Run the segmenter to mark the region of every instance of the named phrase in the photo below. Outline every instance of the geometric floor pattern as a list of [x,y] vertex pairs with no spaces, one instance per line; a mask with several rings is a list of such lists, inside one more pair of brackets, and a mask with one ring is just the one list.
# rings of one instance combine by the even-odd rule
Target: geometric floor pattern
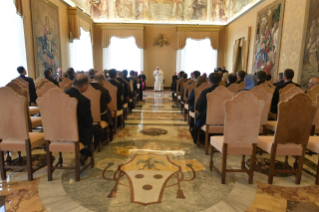
[[[8,171],[7,180],[0,183],[0,211],[108,211],[112,212],[143,211],[191,211],[248,211],[252,212],[267,211],[319,211],[319,187],[314,184],[315,180],[314,175],[319,155],[307,155],[300,185],[294,183],[295,175],[289,176],[283,175],[274,177],[273,185],[267,185],[267,174],[262,171],[255,171],[253,184],[248,184],[248,175],[244,173],[226,173],[226,184],[221,184],[220,174],[209,170],[209,156],[204,155],[204,150],[194,145],[191,138],[186,121],[178,108],[171,102],[171,92],[155,93],[147,90],[144,94],[144,101],[139,103],[129,116],[124,129],[119,130],[112,143],[103,146],[101,152],[95,152],[95,166],[82,172],[80,182],[75,182],[73,170],[56,170],[53,174],[53,181],[47,181],[47,168],[45,167],[35,173],[33,182],[27,182],[27,174],[23,171],[16,172]],[[232,168],[239,168],[241,164],[241,156],[229,156],[227,167]],[[70,154],[64,154],[64,164],[74,164],[74,156]],[[221,166],[221,154],[217,153],[213,155],[215,166]],[[268,154],[256,155],[262,161],[267,161]],[[31,154],[44,154],[44,150],[36,149]],[[277,157],[278,164],[285,160],[281,157]],[[290,167],[294,162],[294,158],[289,158]],[[267,162],[262,169],[267,170]],[[249,159],[246,155],[246,164]],[[12,153],[13,158],[17,153]]]

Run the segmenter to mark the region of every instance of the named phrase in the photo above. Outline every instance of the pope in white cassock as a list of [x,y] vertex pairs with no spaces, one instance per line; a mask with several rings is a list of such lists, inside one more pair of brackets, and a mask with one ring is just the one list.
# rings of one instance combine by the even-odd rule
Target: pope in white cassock
[[156,67],[156,69],[153,74],[154,78],[155,76],[154,91],[162,91],[163,89],[163,83],[164,75],[162,71],[162,70],[159,69],[159,67]]

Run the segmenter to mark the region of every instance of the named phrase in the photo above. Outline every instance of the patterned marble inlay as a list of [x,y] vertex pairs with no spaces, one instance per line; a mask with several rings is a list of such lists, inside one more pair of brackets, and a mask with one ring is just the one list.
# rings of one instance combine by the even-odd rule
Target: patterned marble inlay
[[159,135],[163,135],[168,133],[168,131],[164,129],[158,128],[145,128],[140,131],[142,134],[155,136]]

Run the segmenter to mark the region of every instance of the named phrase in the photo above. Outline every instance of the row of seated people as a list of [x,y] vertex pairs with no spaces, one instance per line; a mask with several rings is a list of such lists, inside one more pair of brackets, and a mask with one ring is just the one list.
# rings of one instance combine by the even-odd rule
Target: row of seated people
[[[196,112],[195,122],[191,129],[191,133],[195,144],[205,143],[205,150],[207,155],[208,145],[208,137],[210,137],[211,145],[211,156],[216,149],[224,154],[225,153],[219,142],[223,141],[227,147],[226,136],[219,138],[215,135],[225,135],[226,131],[226,124],[228,119],[223,114],[219,123],[212,120],[212,117],[218,117],[222,113],[227,115],[226,102],[222,102],[218,105],[223,110],[209,108],[206,107],[218,104],[211,101],[217,101],[228,95],[230,100],[237,101],[249,101],[247,94],[243,95],[238,95],[241,93],[251,93],[255,100],[261,99],[264,103],[264,112],[261,113],[262,117],[256,124],[258,132],[255,136],[258,141],[257,146],[267,152],[276,155],[276,152],[273,147],[276,143],[288,144],[278,149],[277,155],[288,155],[299,156],[299,165],[297,172],[296,183],[300,183],[303,152],[306,148],[315,152],[319,152],[319,140],[314,137],[310,136],[311,126],[313,126],[312,135],[315,131],[314,128],[317,124],[319,117],[315,118],[315,114],[317,110],[317,103],[319,96],[319,79],[316,78],[310,79],[308,95],[305,95],[298,84],[292,82],[294,75],[294,70],[288,69],[283,73],[278,75],[277,82],[273,84],[272,82],[266,80],[267,76],[263,71],[257,72],[256,76],[252,75],[245,75],[241,77],[242,72],[237,73],[237,82],[232,73],[228,77],[228,82],[226,86],[221,86],[222,75],[219,73],[213,73],[209,75],[208,80],[195,71],[193,80],[187,80],[187,75],[181,73],[181,79],[177,84],[183,81],[187,83],[187,87],[192,89],[190,95],[187,100],[189,104],[194,104],[194,108]],[[231,134],[241,134],[239,140],[248,138],[250,133],[242,130],[242,134],[239,129],[246,124],[244,120],[235,121],[235,116],[247,118],[248,123],[254,121],[250,118],[258,119],[259,115],[251,116],[253,112],[244,115],[246,109],[252,106],[243,102],[242,105],[234,105],[232,110],[238,112],[237,116],[230,111],[229,112],[233,116],[227,116],[234,119],[230,122],[237,123],[232,132],[228,131]],[[241,80],[245,83],[243,88],[234,93],[230,90],[231,84],[238,83],[242,83]],[[275,134],[275,138],[270,136],[258,136],[258,134],[266,135],[265,130],[258,127],[264,125],[266,129],[276,132],[278,131],[278,135]],[[269,112],[277,113],[277,111],[281,111],[277,121],[267,121]],[[285,135],[283,126],[286,126],[288,131],[293,128],[295,139],[291,140],[292,136]],[[271,167],[268,182],[272,184],[272,179],[275,167]],[[195,99],[194,92],[205,83],[206,84]],[[303,123],[299,126],[306,128],[302,130],[297,129],[296,124],[299,120]],[[211,125],[217,132],[212,134],[208,133]],[[225,171],[223,163],[223,172],[222,183],[225,183]],[[304,113],[301,107],[308,107],[310,110]],[[283,102],[289,102],[289,111]],[[301,121],[303,116],[308,117],[307,121]],[[211,159],[210,167],[216,169]],[[316,183],[319,184],[319,170],[317,176]],[[249,181],[251,184],[252,176],[252,172],[250,172]],[[192,88],[189,85],[195,83],[196,87]],[[268,128],[268,124],[275,126]],[[243,100],[234,100],[238,97]],[[198,136],[199,132],[204,137]],[[189,110],[191,110],[191,105],[189,105]],[[238,107],[242,109],[237,111]],[[256,152],[252,154],[255,157]],[[244,155],[242,163],[244,164]],[[183,86],[182,83],[178,86]],[[207,123],[207,118],[210,123]],[[203,130],[207,132],[202,133]],[[285,163],[287,163],[287,157]]]

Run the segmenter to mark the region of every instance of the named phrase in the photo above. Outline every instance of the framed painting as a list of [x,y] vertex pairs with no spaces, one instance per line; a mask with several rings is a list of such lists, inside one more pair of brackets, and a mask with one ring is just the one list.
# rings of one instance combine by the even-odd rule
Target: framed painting
[[303,89],[307,89],[309,80],[314,77],[319,78],[319,0],[308,0],[307,2],[304,28],[304,32],[302,42],[301,61],[300,59],[299,74],[298,78],[300,84]]
[[253,73],[260,71],[264,71],[268,74],[272,75],[272,79],[275,79],[277,74],[279,61],[280,47],[282,30],[284,13],[285,0],[277,0],[263,9],[258,12],[257,15],[256,28],[254,45],[253,58],[253,63],[252,65]]
[[59,18],[59,10],[57,6],[48,1],[38,0],[31,0],[32,23],[34,50],[35,65],[36,77],[43,76],[43,71],[48,68],[52,68],[53,71],[56,72],[57,68],[61,67],[62,62],[61,59],[60,33]]

